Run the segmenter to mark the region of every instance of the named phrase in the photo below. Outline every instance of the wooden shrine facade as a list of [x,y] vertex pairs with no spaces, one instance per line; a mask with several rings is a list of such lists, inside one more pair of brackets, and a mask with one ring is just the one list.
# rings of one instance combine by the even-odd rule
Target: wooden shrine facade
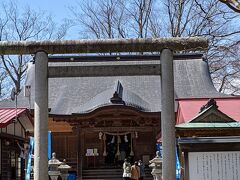
[[119,166],[125,158],[129,157],[133,160],[141,159],[147,163],[155,154],[155,150],[156,136],[160,128],[160,113],[141,112],[134,108],[126,106],[113,105],[99,108],[94,111],[87,114],[77,114],[70,116],[53,116],[49,121],[49,128],[52,132],[52,150],[56,152],[59,159],[66,159],[69,164],[73,166],[75,170],[79,170],[82,168],[92,168],[112,166]]

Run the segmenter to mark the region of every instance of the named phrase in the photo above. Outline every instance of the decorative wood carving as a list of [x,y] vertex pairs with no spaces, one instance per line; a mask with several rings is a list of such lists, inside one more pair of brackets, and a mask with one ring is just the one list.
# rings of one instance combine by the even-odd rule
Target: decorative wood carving
[[67,116],[63,116],[65,117],[60,116],[54,117],[55,122],[56,121],[63,121],[67,122],[73,127],[77,125],[78,125],[82,128],[113,127],[139,127],[139,126],[143,127],[147,126],[148,127],[156,127],[156,126],[160,127],[160,114],[156,113],[148,113],[137,111],[137,110],[130,107],[120,106],[116,106],[106,107],[101,109],[101,111],[96,111],[93,113],[79,115]]

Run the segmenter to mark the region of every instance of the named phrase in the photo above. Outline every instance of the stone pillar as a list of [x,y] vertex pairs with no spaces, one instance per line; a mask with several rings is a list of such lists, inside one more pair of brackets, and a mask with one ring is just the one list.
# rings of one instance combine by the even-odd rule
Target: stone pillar
[[176,168],[175,145],[175,120],[174,97],[174,87],[173,64],[173,52],[169,49],[164,49],[161,53],[161,92],[162,90],[161,99],[162,97],[161,105],[162,109],[161,114],[161,129],[162,135],[163,157],[162,170],[163,178],[165,180],[176,180]]
[[40,51],[36,53],[35,60],[35,93],[34,116],[34,138],[35,142],[34,149],[34,180],[43,180],[48,179],[48,57],[47,53],[43,51]]

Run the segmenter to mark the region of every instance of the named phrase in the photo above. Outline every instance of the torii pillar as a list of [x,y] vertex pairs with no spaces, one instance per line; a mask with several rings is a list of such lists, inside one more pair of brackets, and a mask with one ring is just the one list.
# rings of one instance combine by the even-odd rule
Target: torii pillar
[[161,104],[161,109],[162,107],[161,116],[161,126],[162,140],[163,152],[162,175],[164,180],[175,180],[176,178],[176,159],[175,155],[176,145],[175,138],[176,140],[175,131],[175,114],[174,101],[175,103],[174,96],[174,89],[173,58],[173,54],[172,50],[168,49],[163,49],[161,53],[160,62],[161,60],[161,99],[162,97]]
[[34,179],[37,180],[48,180],[48,125],[48,55],[46,52],[42,51],[38,51],[35,55],[35,89],[34,120],[34,138],[35,142],[34,147]]

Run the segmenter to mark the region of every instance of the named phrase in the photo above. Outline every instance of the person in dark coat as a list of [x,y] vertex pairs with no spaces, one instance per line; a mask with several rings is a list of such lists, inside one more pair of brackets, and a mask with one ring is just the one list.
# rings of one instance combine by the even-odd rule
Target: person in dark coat
[[138,165],[140,169],[140,179],[138,180],[144,180],[145,174],[144,167],[145,169],[144,165],[140,159],[138,162]]

